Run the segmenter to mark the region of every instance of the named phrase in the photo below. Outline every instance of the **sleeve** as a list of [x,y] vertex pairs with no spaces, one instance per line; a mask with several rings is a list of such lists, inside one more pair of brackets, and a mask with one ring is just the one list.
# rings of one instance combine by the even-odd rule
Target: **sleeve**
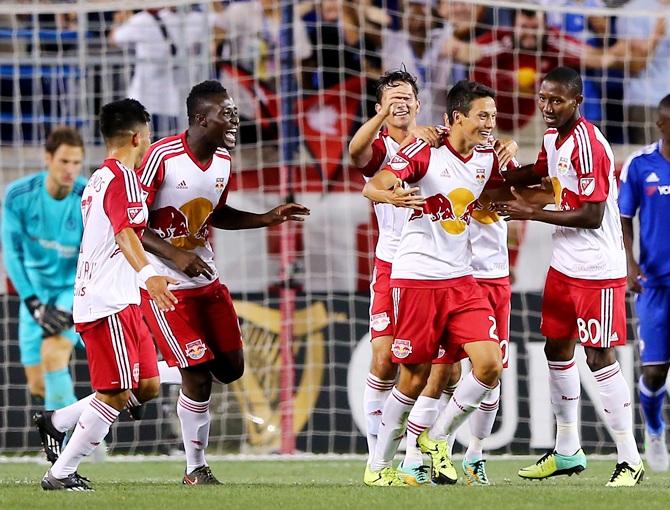
[[632,155],[624,164],[620,176],[620,186],[618,203],[621,216],[631,218],[635,216],[640,204],[640,195],[638,182],[636,158]]
[[137,175],[140,183],[145,202],[148,208],[151,208],[157,191],[159,190],[163,183],[165,175],[164,160],[156,152],[156,148],[152,147],[146,154],[142,163],[137,171]]
[[27,237],[21,218],[20,214],[16,209],[16,205],[11,198],[11,194],[8,191],[3,204],[2,233],[2,244],[4,261],[7,273],[11,281],[21,298],[24,299],[36,293],[25,269],[25,264],[24,241]]
[[380,168],[386,157],[386,146],[380,136],[378,135],[373,142],[372,147],[372,156],[369,162],[364,167],[360,168],[362,174],[367,177],[372,177]]
[[430,158],[430,146],[426,141],[416,139],[396,154],[383,169],[393,172],[397,177],[410,184],[418,181],[425,176],[428,169]]
[[538,175],[542,177],[548,176],[548,168],[547,153],[544,144],[544,137],[543,139],[541,148],[536,161],[533,166],[533,172]]
[[[496,189],[502,186],[504,179],[500,169],[499,160],[497,156],[494,151],[493,156],[493,162],[491,175],[485,185],[484,190]],[[506,168],[509,170],[517,167],[513,165],[513,161],[510,161]]]
[[104,193],[103,204],[104,210],[111,223],[115,236],[124,229],[131,228],[139,233],[143,231],[147,224],[146,209],[142,200],[139,182],[135,173],[130,170],[115,172],[115,176],[110,182]]
[[112,41],[117,45],[121,46],[136,43],[144,40],[143,34],[146,32],[142,16],[143,13],[139,13],[132,16],[127,20],[112,31]]
[[606,200],[609,193],[609,176],[613,163],[608,156],[602,143],[594,137],[589,138],[587,130],[577,127],[574,132],[575,144],[571,159],[572,166],[576,170],[578,182],[578,194],[582,202],[602,202]]

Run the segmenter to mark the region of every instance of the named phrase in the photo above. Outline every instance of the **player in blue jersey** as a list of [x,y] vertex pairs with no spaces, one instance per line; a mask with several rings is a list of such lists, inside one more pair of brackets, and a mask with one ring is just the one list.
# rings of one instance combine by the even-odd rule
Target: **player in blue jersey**
[[7,187],[3,207],[2,236],[3,256],[8,275],[21,298],[19,317],[19,347],[28,385],[34,404],[44,403],[45,409],[58,409],[76,401],[72,380],[68,366],[73,347],[80,341],[72,326],[73,290],[77,261],[83,228],[81,213],[81,198],[86,182],[80,175],[84,153],[83,140],[76,131],[67,127],[60,127],[53,130],[46,142],[45,149],[46,170],[14,181]]
[[[655,471],[667,471],[669,466],[668,452],[665,437],[665,423],[663,419],[663,407],[666,391],[666,379],[670,365],[670,331],[668,327],[670,316],[670,232],[668,220],[670,216],[670,94],[660,101],[657,113],[657,123],[661,136],[660,140],[631,155],[622,169],[619,204],[628,264],[628,288],[637,294],[636,308],[639,319],[640,355],[642,366],[642,374],[639,381],[640,400],[645,423],[645,451],[649,466]],[[640,227],[640,253],[639,262],[634,258],[633,247],[635,236],[633,218],[637,213]]]

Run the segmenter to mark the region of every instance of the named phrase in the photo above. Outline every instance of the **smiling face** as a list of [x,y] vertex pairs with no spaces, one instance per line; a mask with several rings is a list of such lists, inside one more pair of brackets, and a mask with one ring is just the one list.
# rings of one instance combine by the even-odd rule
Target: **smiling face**
[[[392,92],[400,100],[392,110],[387,122],[391,126],[404,130],[410,128],[415,121],[418,112],[420,108],[420,103],[417,98],[411,85],[405,82],[395,82],[384,89],[382,96],[382,104],[386,104]],[[383,105],[377,104],[376,111],[380,111]]]
[[240,122],[239,117],[238,110],[232,98],[225,94],[220,94],[203,101],[202,108],[203,113],[198,114],[200,117],[200,124],[204,129],[206,138],[211,144],[223,147],[230,150],[236,146],[237,140],[237,134]]
[[547,127],[559,129],[575,120],[579,117],[579,106],[583,100],[583,96],[572,91],[569,86],[561,82],[545,80],[541,85],[538,94],[538,107],[542,115]]
[[[457,110],[453,112],[453,118],[452,129],[456,128],[460,130],[468,145],[473,146],[487,143],[496,125],[496,120],[497,110],[495,100],[491,97],[481,97],[473,100],[470,104],[470,109],[467,115],[462,112]],[[445,123],[449,120],[445,114]]]

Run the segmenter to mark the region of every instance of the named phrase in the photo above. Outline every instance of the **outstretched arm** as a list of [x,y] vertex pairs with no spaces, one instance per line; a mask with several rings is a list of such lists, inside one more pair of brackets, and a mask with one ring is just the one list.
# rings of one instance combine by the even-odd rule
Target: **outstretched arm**
[[164,259],[171,261],[177,269],[192,278],[202,275],[212,280],[214,275],[209,265],[200,258],[196,253],[179,248],[160,238],[156,233],[149,229],[146,229],[143,234],[142,243],[143,247],[150,253]]
[[394,174],[390,171],[386,170],[382,170],[375,175],[371,180],[366,183],[363,190],[363,195],[371,201],[379,203],[388,203],[398,207],[404,207],[421,210],[425,201],[423,197],[414,194],[420,190],[416,187],[406,189],[402,187],[402,181]]
[[304,217],[310,215],[310,210],[302,205],[294,203],[286,203],[278,206],[265,213],[254,213],[238,210],[227,205],[223,205],[214,211],[211,218],[211,224],[213,227],[225,230],[237,230],[268,227],[280,224],[286,221],[304,221]]

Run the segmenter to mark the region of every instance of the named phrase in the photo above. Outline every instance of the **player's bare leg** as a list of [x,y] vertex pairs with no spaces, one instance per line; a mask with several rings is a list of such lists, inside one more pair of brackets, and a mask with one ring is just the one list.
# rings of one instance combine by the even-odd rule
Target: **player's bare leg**
[[398,468],[399,475],[408,483],[415,486],[430,482],[427,466],[423,464],[423,455],[417,443],[418,436],[427,428],[433,425],[440,411],[440,399],[454,369],[455,364],[432,364],[431,371],[425,387],[416,401],[409,415],[407,425],[407,440],[405,457]]
[[666,428],[663,416],[663,406],[667,390],[666,383],[668,372],[669,364],[642,365],[642,374],[639,381],[639,390],[640,402],[645,423],[645,455],[648,464],[652,470],[661,472],[668,470],[670,464],[665,436]]
[[587,363],[597,382],[602,402],[605,409],[605,418],[613,433],[617,449],[617,463],[611,478],[607,485],[612,487],[627,486],[632,486],[642,481],[644,474],[644,467],[638,451],[633,431],[633,414],[630,390],[622,373],[613,348],[603,348],[585,347]]
[[65,337],[59,335],[50,337],[44,339],[41,346],[41,354],[44,382],[44,392],[45,408],[48,410],[58,409],[74,403],[77,399],[74,392],[74,387],[71,375],[69,369],[69,363],[73,348],[72,343]]
[[41,364],[37,364],[33,365],[24,365],[24,372],[25,372],[28,389],[31,395],[32,403],[35,406],[42,406],[44,403],[44,395],[45,391],[44,384],[44,376],[43,369]]
[[244,372],[244,362],[243,349],[220,353],[216,352],[215,359],[206,363],[209,370],[216,380],[223,384],[229,384],[241,378]]
[[394,385],[398,369],[391,359],[391,346],[393,339],[392,335],[387,335],[371,339],[372,355],[370,370],[367,378],[363,396],[364,411],[366,418],[366,433],[368,448],[368,465],[372,462],[384,404]]

